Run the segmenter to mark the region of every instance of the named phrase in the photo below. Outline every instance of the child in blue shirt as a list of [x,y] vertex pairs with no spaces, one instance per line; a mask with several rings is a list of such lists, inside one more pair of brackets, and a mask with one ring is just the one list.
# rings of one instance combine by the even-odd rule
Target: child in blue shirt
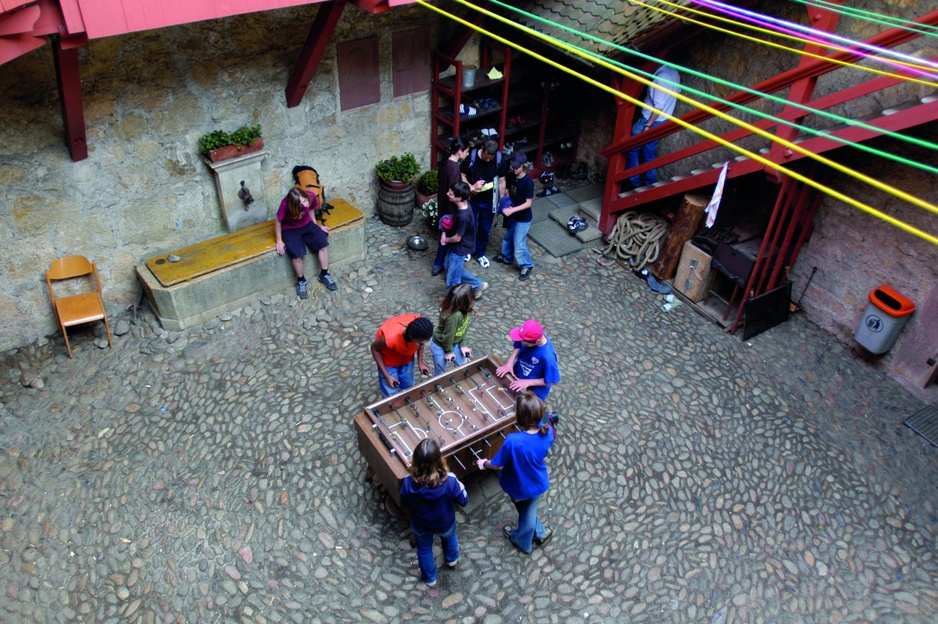
[[517,378],[510,383],[510,388],[517,391],[524,391],[528,388],[542,400],[546,400],[552,385],[560,382],[561,378],[559,371],[557,356],[552,343],[545,335],[541,324],[534,320],[526,320],[522,326],[512,329],[509,334],[514,343],[514,348],[505,365],[495,369],[498,377],[511,373]]
[[459,558],[458,540],[456,534],[455,504],[465,507],[469,499],[465,488],[455,475],[449,473],[438,443],[428,437],[418,444],[413,454],[411,472],[402,482],[400,493],[401,503],[410,514],[412,529],[416,539],[418,562],[422,579],[429,588],[437,585],[437,569],[433,553],[433,536],[440,536],[447,567],[455,567]]
[[509,495],[519,514],[518,527],[514,532],[507,525],[503,529],[504,534],[514,546],[529,555],[534,545],[545,545],[552,536],[553,530],[543,525],[537,514],[539,501],[550,485],[545,459],[555,438],[555,432],[545,416],[546,410],[545,403],[532,394],[525,394],[518,397],[516,404],[516,424],[520,431],[508,435],[499,451],[492,460],[479,460],[476,465],[480,470],[491,469],[499,472],[499,482],[505,493]]

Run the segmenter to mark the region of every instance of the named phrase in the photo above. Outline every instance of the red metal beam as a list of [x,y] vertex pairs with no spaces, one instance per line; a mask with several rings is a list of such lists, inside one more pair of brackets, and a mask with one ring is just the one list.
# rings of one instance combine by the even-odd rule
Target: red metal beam
[[[806,104],[812,99],[818,77],[813,76],[800,79],[793,84],[789,91],[788,100],[800,104]],[[828,10],[806,7],[809,21],[817,22],[813,27],[818,30],[832,32],[836,29],[839,19],[839,14]],[[809,64],[814,58],[806,54],[822,55],[826,53],[827,47],[821,44],[809,43],[804,47],[805,53],[800,57],[799,67],[803,67]],[[783,140],[790,141],[798,136],[799,129],[782,124],[776,131],[777,136]],[[782,112],[794,112],[793,121],[799,123],[810,113],[788,105]],[[781,174],[775,170],[767,168],[765,174],[775,183],[781,182]],[[773,142],[770,148],[770,154],[777,158],[783,147],[779,142]],[[843,0],[834,0],[842,4]]]
[[[863,53],[838,52],[822,59],[813,59],[801,67],[784,72],[751,87],[755,91],[763,93],[774,93],[788,87],[798,80],[808,77],[817,77],[839,68],[837,64],[831,63],[828,59],[838,60],[849,63],[862,59]],[[896,28],[886,31],[866,40],[865,43],[890,48],[918,37],[918,33]],[[636,145],[643,144],[645,140],[627,139],[609,146],[600,151],[603,156],[610,157],[614,152],[625,151]],[[659,138],[680,130],[680,126],[667,122],[650,131],[641,134],[642,139],[649,138]],[[679,117],[690,124],[697,125],[713,116],[709,112],[698,109]],[[745,104],[760,98],[762,95],[739,91],[724,99],[737,104]],[[934,11],[913,21],[912,23],[931,25],[938,25],[938,11]],[[710,107],[725,112],[733,107],[720,103],[711,103]]]
[[301,103],[310,82],[325,52],[348,0],[335,0],[332,2],[320,4],[314,21],[310,29],[305,43],[286,87],[286,98],[288,107],[295,107]]
[[78,48],[63,49],[61,39],[57,36],[53,36],[52,42],[54,61],[66,142],[72,160],[77,162],[88,157],[88,150],[81,91],[81,82],[78,59]]

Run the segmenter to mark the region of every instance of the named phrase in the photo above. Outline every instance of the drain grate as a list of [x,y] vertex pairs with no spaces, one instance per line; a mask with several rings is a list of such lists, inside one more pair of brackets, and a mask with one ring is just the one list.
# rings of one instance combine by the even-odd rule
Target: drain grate
[[566,228],[549,219],[539,223],[533,223],[529,231],[529,237],[542,247],[554,257],[560,257],[583,249],[583,244],[568,232]]
[[904,421],[905,425],[924,438],[933,446],[938,447],[938,407],[932,405],[924,408],[913,415]]

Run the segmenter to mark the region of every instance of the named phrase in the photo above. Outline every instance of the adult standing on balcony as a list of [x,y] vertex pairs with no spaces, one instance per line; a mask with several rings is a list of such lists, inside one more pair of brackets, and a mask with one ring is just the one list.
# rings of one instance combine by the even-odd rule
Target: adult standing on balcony
[[[637,119],[632,128],[631,137],[658,126],[666,121],[668,116],[673,114],[677,99],[674,95],[661,90],[656,85],[663,87],[674,93],[680,93],[680,75],[675,69],[662,65],[654,73],[653,83],[648,88],[644,103],[653,108],[643,108],[641,116]],[[654,161],[658,140],[654,140],[644,145],[632,148],[626,154],[626,169],[632,169],[642,163]],[[658,179],[654,168],[639,175],[635,175],[628,180],[632,188],[654,184]]]

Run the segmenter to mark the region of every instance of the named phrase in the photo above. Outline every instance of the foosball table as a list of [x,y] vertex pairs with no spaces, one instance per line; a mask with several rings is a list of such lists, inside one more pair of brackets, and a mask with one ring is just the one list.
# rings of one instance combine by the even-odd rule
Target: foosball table
[[354,418],[359,450],[366,460],[373,475],[388,491],[393,500],[399,505],[400,484],[410,470],[413,451],[422,439],[431,437],[437,441],[451,471],[459,478],[476,470],[477,459],[492,459],[501,447],[506,435],[515,429],[515,406],[518,393],[510,389],[511,375],[499,379],[494,372],[503,362],[491,355],[471,361],[366,407]]

